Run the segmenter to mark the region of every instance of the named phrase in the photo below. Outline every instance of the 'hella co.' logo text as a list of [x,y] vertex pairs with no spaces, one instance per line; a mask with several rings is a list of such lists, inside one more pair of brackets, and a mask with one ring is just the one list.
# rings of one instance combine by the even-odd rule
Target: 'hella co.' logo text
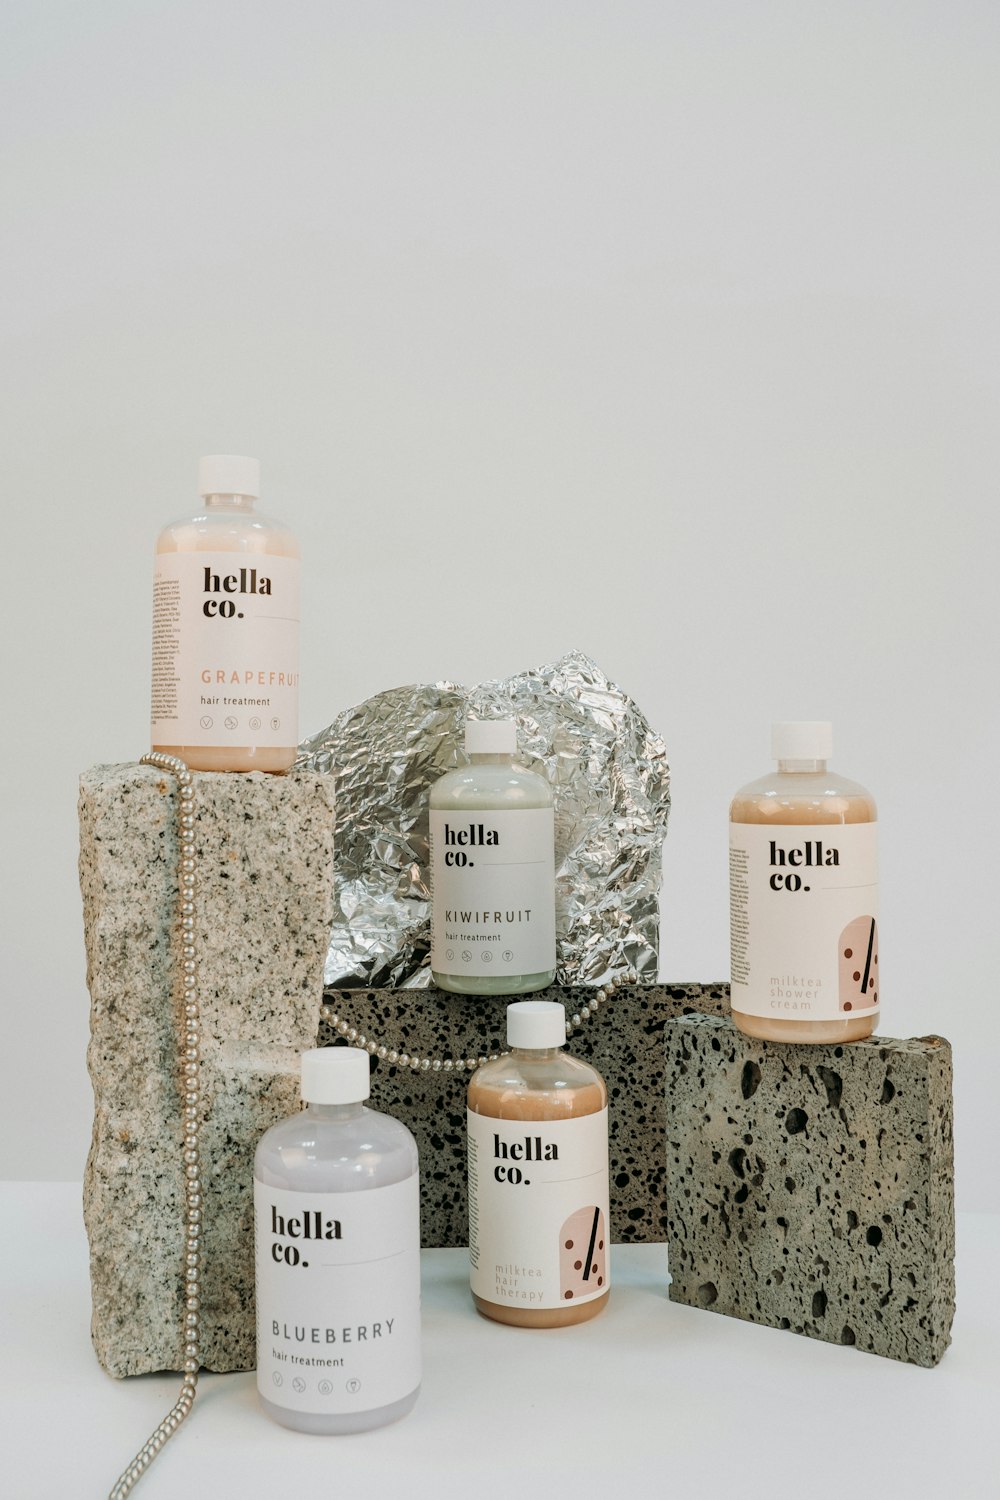
[[839,865],[839,851],[835,848],[824,848],[823,842],[808,840],[801,846],[785,850],[770,840],[770,863],[772,867],[794,867],[787,873],[781,868],[776,868],[770,877],[769,883],[772,890],[809,891],[810,885],[803,885],[802,878],[795,867],[830,867]]
[[494,1133],[494,1157],[496,1161],[493,1174],[496,1181],[530,1186],[530,1179],[525,1176],[520,1166],[507,1164],[512,1163],[550,1162],[559,1160],[558,1148],[555,1143],[544,1141],[541,1136],[525,1136],[523,1141],[507,1141]]
[[[221,576],[213,573],[207,565],[204,569],[204,593],[210,595],[220,594],[271,595],[271,580],[263,575],[258,575],[256,568],[240,568],[238,573]],[[203,612],[207,617],[243,618],[243,611],[237,612],[236,603],[232,598],[217,599],[210,597],[203,603]]]
[[444,829],[444,839],[446,846],[462,846],[447,848],[444,858],[445,866],[470,866],[474,864],[465,851],[465,847],[490,847],[499,846],[499,834],[495,828],[489,828],[482,824],[471,824],[464,828],[453,828],[446,823]]
[[297,1244],[280,1244],[280,1238],[309,1241],[338,1240],[342,1239],[342,1225],[340,1220],[324,1218],[319,1210],[308,1210],[297,1216],[283,1217],[272,1204],[272,1221],[271,1232],[276,1237],[271,1248],[271,1257],[275,1262],[293,1266],[308,1267],[309,1262],[303,1259]]

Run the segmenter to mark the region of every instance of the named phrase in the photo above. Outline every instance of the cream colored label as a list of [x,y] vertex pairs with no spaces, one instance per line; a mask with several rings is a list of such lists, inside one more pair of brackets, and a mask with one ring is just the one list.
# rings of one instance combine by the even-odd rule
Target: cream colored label
[[596,1113],[563,1120],[500,1120],[467,1110],[470,1237],[470,1279],[472,1292],[488,1302],[525,1309],[550,1309],[592,1300],[609,1289],[609,1227],[608,1108]]
[[431,809],[429,817],[432,912],[431,934],[433,970],[442,974],[497,978],[549,972],[555,968],[554,809],[488,809],[459,811]]
[[771,825],[730,823],[731,999],[733,1010],[754,1016],[813,1021],[872,1014],[879,1007],[877,824]]
[[152,743],[161,745],[283,748],[298,743],[299,629],[299,559],[268,554],[194,551],[157,553],[154,574],[152,689]]
[[254,1196],[258,1390],[272,1403],[303,1414],[346,1414],[380,1408],[408,1396],[421,1380],[419,1224],[418,1178],[416,1173],[401,1183],[357,1192],[307,1193],[272,1188],[254,1178]]

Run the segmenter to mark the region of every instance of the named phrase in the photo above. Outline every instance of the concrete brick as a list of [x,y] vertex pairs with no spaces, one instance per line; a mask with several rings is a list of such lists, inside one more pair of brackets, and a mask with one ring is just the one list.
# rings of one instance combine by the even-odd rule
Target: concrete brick
[[842,1047],[768,1044],[744,1037],[725,1019],[699,1014],[666,1024],[666,1196],[672,1300],[926,1366],[937,1364],[948,1345],[954,1310],[954,1229],[951,1048],[939,1037],[903,1041],[880,1037]]
[[[666,1020],[692,1010],[721,1015],[728,1011],[728,986],[724,984],[627,985],[567,1040],[569,1049],[598,1068],[608,1084],[612,1233],[614,1242],[656,1242],[666,1235],[663,1038]],[[416,1136],[421,1162],[422,1240],[426,1246],[463,1246],[468,1243],[465,1098],[469,1073],[414,1073],[373,1059],[371,1106],[403,1120]],[[362,1034],[396,1051],[454,1057],[478,1056],[500,1050],[505,1036],[505,997],[468,997],[435,990],[328,990],[328,1002]],[[539,997],[564,1002],[569,1016],[580,1009],[594,993],[586,988],[552,986]],[[332,1043],[335,1034],[325,1023],[320,1030],[321,1044]]]
[[[130,764],[96,768],[82,776],[80,794],[81,874],[91,1007],[89,1066],[95,1094],[94,1130],[84,1183],[84,1215],[90,1241],[94,1345],[103,1367],[118,1377],[182,1366],[183,1179],[179,1065],[176,785],[171,775]],[[333,907],[333,786],[330,777],[306,774],[277,777],[198,774],[194,846],[200,874],[195,903],[202,1029],[202,1167],[204,1192],[203,1360],[209,1370],[242,1369],[253,1364],[252,1154],[259,1135],[298,1105],[297,1053],[315,1041]]]

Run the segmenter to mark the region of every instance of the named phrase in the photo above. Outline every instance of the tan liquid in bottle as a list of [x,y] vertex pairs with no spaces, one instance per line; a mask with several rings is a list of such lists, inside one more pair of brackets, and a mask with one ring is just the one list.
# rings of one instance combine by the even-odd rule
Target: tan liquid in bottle
[[253,511],[259,487],[257,460],[217,454],[201,460],[199,482],[203,512],[167,526],[158,537],[155,550],[152,699],[152,748],[182,758],[191,769],[211,771],[288,771],[296,756],[298,736],[298,544],[290,529]]
[[[846,1043],[871,1036],[878,1021],[879,988],[874,831],[877,815],[874,800],[866,789],[825,769],[832,735],[828,723],[792,723],[772,726],[778,770],[738,790],[731,805],[732,1020],[739,1030],[758,1039],[795,1043]],[[818,940],[805,962],[766,961],[751,919],[747,933],[747,886],[753,884],[796,940],[806,928],[810,903],[822,879],[854,887],[848,907]],[[850,850],[838,849],[835,830],[850,825],[866,825],[857,878],[849,874]],[[756,834],[758,869],[743,851]],[[755,1012],[740,1008],[740,997],[754,998]],[[783,953],[780,932],[768,955]],[[747,825],[756,825],[748,839],[738,831]],[[808,1007],[828,1012],[813,1020]]]
[[508,1038],[513,1051],[478,1069],[470,1082],[467,1099],[470,1143],[470,1248],[473,1302],[480,1313],[494,1320],[522,1327],[553,1328],[588,1321],[605,1308],[609,1297],[610,1231],[608,1194],[607,1089],[598,1071],[561,1050],[565,1037],[565,1010],[557,1002],[521,1001],[508,1006]]

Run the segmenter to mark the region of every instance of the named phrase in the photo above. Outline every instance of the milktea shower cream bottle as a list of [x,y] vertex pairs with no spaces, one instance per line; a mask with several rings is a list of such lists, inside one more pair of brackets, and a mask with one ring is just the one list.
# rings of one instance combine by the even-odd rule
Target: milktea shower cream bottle
[[517,735],[513,719],[468,720],[464,745],[471,764],[444,774],[430,793],[431,963],[433,981],[442,989],[476,995],[504,995],[537,991],[551,983],[555,975],[554,817],[552,792],[545,778],[516,763]]
[[202,458],[199,469],[200,514],[168,525],[157,539],[154,575],[151,748],[180,757],[194,770],[285,772],[295,759],[298,731],[299,548],[289,529],[254,512],[259,487],[258,460],[225,454]]
[[470,1080],[467,1103],[471,1291],[477,1311],[499,1322],[529,1327],[557,1327],[586,1321],[603,1310],[609,1295],[609,1190],[607,1090],[599,1072],[563,1051],[566,1033],[564,1006],[554,1001],[516,1001],[507,1008],[507,1039],[512,1052],[482,1066]]
[[878,891],[875,802],[865,789],[826,770],[832,744],[831,724],[823,722],[785,722],[772,725],[772,752],[779,770],[739,790],[730,807],[731,995],[733,1022],[748,1036],[784,1042],[844,1043],[868,1037],[874,1031],[879,1012]]
[[305,1110],[271,1128],[261,1139],[255,1154],[254,1189],[258,1393],[265,1413],[286,1427],[317,1434],[351,1433],[382,1426],[408,1413],[416,1402],[421,1379],[418,1163],[414,1138],[400,1122],[362,1106],[369,1093],[369,1054],[361,1049],[333,1047],[304,1052],[301,1067]]

